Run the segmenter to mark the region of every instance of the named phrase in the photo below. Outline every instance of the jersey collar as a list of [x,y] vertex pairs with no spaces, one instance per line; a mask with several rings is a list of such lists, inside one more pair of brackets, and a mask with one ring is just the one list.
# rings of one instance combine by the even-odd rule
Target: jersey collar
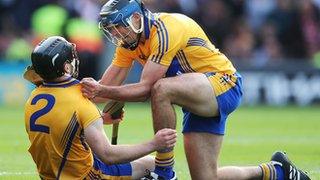
[[43,85],[41,86],[48,87],[60,87],[64,88],[67,87],[80,83],[80,81],[72,77],[68,77],[68,78],[62,81],[58,82],[43,82]]

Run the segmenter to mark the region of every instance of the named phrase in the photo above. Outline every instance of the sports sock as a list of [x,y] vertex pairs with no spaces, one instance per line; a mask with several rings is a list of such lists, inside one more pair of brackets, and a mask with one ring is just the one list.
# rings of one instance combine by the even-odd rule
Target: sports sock
[[174,175],[173,169],[174,161],[174,153],[172,149],[171,151],[163,153],[162,152],[158,152],[156,153],[155,164],[155,170],[154,172],[159,175],[168,179],[172,178]]
[[263,180],[284,180],[284,174],[281,166],[277,164],[269,163],[264,163],[258,166],[261,168],[263,177]]
[[284,180],[284,174],[283,170],[281,166],[277,164],[273,165],[275,166],[277,174],[277,179],[280,180]]

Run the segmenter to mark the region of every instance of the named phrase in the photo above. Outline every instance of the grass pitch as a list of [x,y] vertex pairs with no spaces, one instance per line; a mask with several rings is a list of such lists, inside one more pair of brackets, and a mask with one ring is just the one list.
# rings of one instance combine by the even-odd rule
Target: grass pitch
[[[276,150],[285,150],[295,164],[308,172],[312,179],[320,179],[320,114],[319,107],[242,107],[230,116],[227,126],[227,130],[220,157],[220,166],[229,165],[256,165],[269,160],[272,153]],[[24,125],[24,115],[22,107],[8,107],[0,106],[0,179],[39,179],[37,175],[35,166],[27,150],[29,144]],[[150,105],[141,103],[129,104],[126,105],[125,119],[121,124],[119,128],[119,136],[118,143],[122,144],[127,143],[137,143],[150,138],[153,136],[152,129]],[[175,168],[180,180],[185,180],[191,179],[189,174],[186,160],[183,149],[182,134],[179,132],[179,140],[175,150],[176,161]],[[181,131],[181,112],[179,108],[175,108],[179,118],[177,124],[178,131]],[[107,134],[111,137],[111,127],[106,127]]]

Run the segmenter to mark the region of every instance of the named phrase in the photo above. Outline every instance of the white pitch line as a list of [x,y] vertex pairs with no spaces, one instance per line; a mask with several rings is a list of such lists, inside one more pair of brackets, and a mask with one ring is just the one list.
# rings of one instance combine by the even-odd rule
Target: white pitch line
[[0,176],[8,176],[17,175],[15,176],[24,175],[35,175],[38,173],[34,172],[10,172],[2,171],[1,173],[0,171]]

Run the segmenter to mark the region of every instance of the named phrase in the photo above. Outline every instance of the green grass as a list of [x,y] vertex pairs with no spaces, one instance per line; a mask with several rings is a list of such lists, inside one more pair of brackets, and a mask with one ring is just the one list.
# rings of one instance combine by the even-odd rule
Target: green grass
[[[320,114],[319,107],[308,107],[304,108],[298,107],[242,107],[230,116],[227,126],[227,132],[220,157],[220,165],[256,165],[269,160],[272,153],[276,150],[285,150],[293,161],[301,168],[309,172],[311,179],[320,179]],[[29,142],[24,128],[23,107],[0,107],[1,120],[0,121],[0,179],[37,179],[36,169],[30,156],[27,151]],[[151,113],[148,104],[127,104],[126,109],[125,120],[121,123],[119,131],[119,143],[137,143],[152,137]],[[182,134],[179,132],[179,140],[175,150],[176,160],[175,168],[179,178],[183,180],[190,179],[186,160],[184,155],[182,139]],[[178,131],[181,131],[181,112],[177,107],[178,118]],[[106,127],[107,134],[111,136],[111,127]]]

